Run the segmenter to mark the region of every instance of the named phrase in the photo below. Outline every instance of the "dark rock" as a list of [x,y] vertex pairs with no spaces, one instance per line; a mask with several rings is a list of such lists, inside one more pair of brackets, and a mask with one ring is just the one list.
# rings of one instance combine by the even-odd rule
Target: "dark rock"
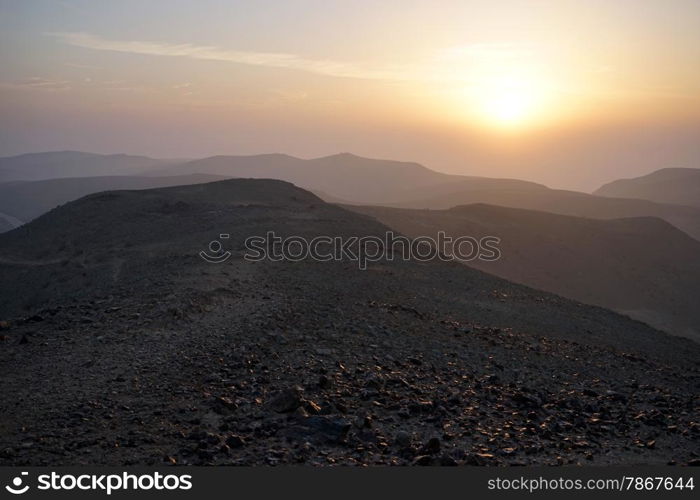
[[351,426],[350,422],[342,418],[323,416],[311,416],[307,417],[296,417],[295,421],[287,433],[288,437],[295,439],[320,443],[338,443],[343,442],[346,438]]
[[418,455],[420,456],[415,457],[413,461],[412,460],[412,465],[417,466],[428,466],[432,465],[433,461],[433,457],[429,455]]
[[401,431],[396,434],[394,439],[394,443],[401,448],[406,448],[410,447],[412,443],[412,439],[410,434],[406,432]]
[[421,450],[422,453],[427,454],[435,454],[439,453],[441,448],[441,444],[439,438],[433,437],[425,444]]
[[268,403],[269,408],[274,411],[280,413],[286,413],[294,411],[302,405],[303,401],[301,395],[301,389],[297,387],[290,388],[284,389],[272,396]]
[[241,436],[235,434],[228,437],[225,442],[231,449],[239,448],[245,445],[245,442]]
[[236,410],[238,406],[234,401],[227,397],[220,396],[215,398],[212,405],[215,412],[224,415],[229,414]]
[[442,455],[440,458],[440,465],[443,466],[457,466],[458,464],[456,460],[452,457],[448,455]]
[[541,399],[536,396],[532,395],[527,395],[520,392],[515,394],[511,397],[515,403],[522,407],[539,408],[542,404]]
[[606,397],[611,400],[614,401],[619,402],[623,402],[623,403],[627,402],[627,398],[625,395],[618,392],[613,391],[609,390],[610,391],[606,391]]
[[380,390],[383,386],[384,385],[382,380],[379,377],[372,375],[370,376],[369,376],[365,383],[365,387],[369,389]]

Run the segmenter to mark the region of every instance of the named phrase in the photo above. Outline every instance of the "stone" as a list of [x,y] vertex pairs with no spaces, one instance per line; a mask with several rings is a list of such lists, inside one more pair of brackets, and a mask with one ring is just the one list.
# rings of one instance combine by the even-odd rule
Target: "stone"
[[403,448],[407,448],[411,446],[412,440],[411,435],[408,433],[403,431],[399,431],[394,438],[394,442],[398,447]]
[[302,405],[303,401],[301,395],[301,389],[297,387],[291,387],[279,391],[269,400],[268,405],[270,409],[278,413],[288,413],[294,411]]
[[245,445],[245,442],[241,436],[235,434],[230,436],[225,441],[226,445],[233,449],[239,448]]

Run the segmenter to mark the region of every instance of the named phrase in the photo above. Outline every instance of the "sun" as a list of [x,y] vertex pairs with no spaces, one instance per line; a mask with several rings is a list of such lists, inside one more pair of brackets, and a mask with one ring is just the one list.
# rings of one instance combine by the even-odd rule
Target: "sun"
[[459,123],[466,124],[471,128],[506,133],[532,131],[552,123],[559,118],[566,105],[559,77],[552,66],[539,58],[534,53],[513,50],[499,49],[464,53],[460,52],[446,62],[443,70],[435,73],[447,75],[443,81],[452,81],[441,94],[447,108],[447,113]]
[[531,72],[520,69],[510,68],[486,75],[482,78],[474,81],[466,89],[469,105],[470,113],[475,120],[487,127],[502,129],[520,129],[534,126],[542,120],[546,111],[545,106],[546,85],[544,81]]
[[525,92],[514,90],[505,90],[501,91],[496,91],[491,94],[483,98],[482,111],[484,117],[495,124],[499,124],[503,126],[512,126],[521,125],[529,119],[527,118],[532,118],[534,101],[531,95]]
[[473,90],[473,96],[481,120],[485,121],[491,125],[506,128],[521,127],[535,123],[542,111],[542,86],[531,77],[527,77],[520,75],[500,75],[499,77],[491,79]]

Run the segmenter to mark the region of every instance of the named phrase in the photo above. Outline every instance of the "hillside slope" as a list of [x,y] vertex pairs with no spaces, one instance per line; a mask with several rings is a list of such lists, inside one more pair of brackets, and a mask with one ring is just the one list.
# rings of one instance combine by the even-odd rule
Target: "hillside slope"
[[622,312],[666,331],[700,340],[700,314],[696,304],[700,291],[700,243],[662,220],[650,217],[601,220],[559,215],[543,212],[484,205],[468,205],[445,210],[416,210],[358,206],[348,208],[373,217],[395,230],[412,237],[425,236],[435,237],[439,230],[452,237],[469,236],[480,238],[493,235],[500,238],[501,257],[498,261],[471,260],[468,265],[516,282]]
[[700,209],[695,207],[663,204],[645,200],[603,197],[573,191],[549,189],[536,190],[506,189],[456,189],[442,196],[417,198],[410,200],[387,201],[381,205],[403,208],[434,209],[446,209],[456,206],[480,203],[515,208],[543,211],[557,214],[600,219],[611,219],[635,217],[657,217],[666,221],[680,229],[700,242]]
[[[694,412],[700,347],[688,340],[672,337],[610,311],[517,285],[461,265],[441,262],[381,261],[360,272],[353,261],[250,262],[242,257],[245,238],[272,230],[281,235],[381,235],[388,229],[371,218],[329,205],[310,193],[280,181],[232,180],[208,184],[94,194],[67,204],[14,231],[0,235],[0,281],[13,286],[0,288],[0,317],[4,319],[0,355],[4,396],[0,402],[0,461],[3,465],[58,464],[428,464],[687,463],[695,457],[697,427]],[[205,263],[197,254],[225,232],[232,256],[222,264]]]

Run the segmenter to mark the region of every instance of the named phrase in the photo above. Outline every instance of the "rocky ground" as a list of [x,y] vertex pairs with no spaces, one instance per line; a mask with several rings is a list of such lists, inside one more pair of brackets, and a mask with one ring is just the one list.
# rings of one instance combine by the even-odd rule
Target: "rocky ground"
[[[271,229],[306,234],[351,234],[384,230],[377,222],[328,205],[286,183],[240,180],[203,186],[92,196],[56,210],[22,229],[0,236],[0,364],[3,375],[0,427],[0,465],[138,464],[339,465],[697,464],[700,459],[698,405],[698,344],[670,336],[614,313],[520,286],[454,263],[382,262],[362,272],[351,262],[248,262],[240,256],[242,237]],[[220,265],[205,263],[196,254],[223,228],[232,230],[233,258]]]

